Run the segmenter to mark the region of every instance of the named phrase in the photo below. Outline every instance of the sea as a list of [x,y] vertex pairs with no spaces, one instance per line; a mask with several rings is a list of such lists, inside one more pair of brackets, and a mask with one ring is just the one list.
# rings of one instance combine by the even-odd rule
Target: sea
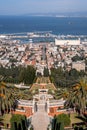
[[57,17],[41,16],[0,16],[0,34],[4,34],[19,33],[31,32],[40,31],[50,31],[54,34],[59,35],[87,35],[87,17]]
[[[32,40],[33,43],[44,42],[54,42],[55,40],[55,36],[71,36],[76,36],[81,38],[82,39],[80,40],[87,39],[87,17],[59,17],[43,16],[0,16],[0,34],[3,35],[21,35],[25,36],[29,33],[35,32],[49,32],[53,35],[50,37],[33,37]],[[27,37],[27,38],[20,37],[22,38],[13,38],[13,40],[19,40],[21,44],[29,43],[31,38]]]

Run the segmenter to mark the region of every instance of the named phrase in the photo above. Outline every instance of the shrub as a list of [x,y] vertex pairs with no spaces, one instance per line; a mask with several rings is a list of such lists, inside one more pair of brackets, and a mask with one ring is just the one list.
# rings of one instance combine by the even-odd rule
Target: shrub
[[71,121],[70,120],[69,116],[65,114],[61,114],[57,116],[54,116],[54,119],[52,121],[52,130],[64,130],[65,125],[66,126],[69,126]]
[[12,114],[11,123],[11,129],[9,130],[20,130],[18,129],[23,130],[27,130],[27,120],[25,116],[17,114],[13,115]]
[[61,114],[56,117],[57,118],[57,122],[60,122],[64,124],[64,126],[69,126],[71,121],[70,120],[69,116],[66,114]]

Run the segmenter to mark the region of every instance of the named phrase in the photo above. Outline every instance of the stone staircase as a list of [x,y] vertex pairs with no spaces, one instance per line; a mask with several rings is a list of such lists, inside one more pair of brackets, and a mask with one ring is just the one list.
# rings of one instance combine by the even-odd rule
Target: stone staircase
[[42,104],[38,104],[38,111],[33,115],[32,120],[32,124],[34,128],[34,130],[47,130],[48,125],[50,121],[49,122],[49,117],[45,110],[45,104],[41,105]]
[[47,89],[56,90],[56,88],[52,82],[51,84],[49,77],[39,77],[38,79],[37,77],[36,83],[33,84],[30,90],[44,89]]

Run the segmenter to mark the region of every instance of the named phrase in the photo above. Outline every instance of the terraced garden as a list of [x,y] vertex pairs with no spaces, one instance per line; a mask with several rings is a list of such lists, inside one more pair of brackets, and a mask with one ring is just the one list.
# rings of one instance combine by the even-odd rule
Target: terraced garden
[[53,83],[51,83],[49,77],[39,77],[38,79],[37,77],[36,83],[33,84],[30,90],[31,90],[34,91],[32,90],[42,89],[55,90],[56,90],[56,89]]

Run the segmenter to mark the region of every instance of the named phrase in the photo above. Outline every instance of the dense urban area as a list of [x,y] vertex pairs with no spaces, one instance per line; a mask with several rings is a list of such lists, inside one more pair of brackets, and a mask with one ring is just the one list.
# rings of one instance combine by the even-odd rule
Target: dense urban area
[[[23,36],[13,34],[5,35],[0,35],[0,129],[3,130],[61,130],[87,130],[87,40],[82,37],[66,36],[56,36],[48,32],[44,33],[29,33],[26,35],[21,35]],[[39,41],[35,43],[32,39],[37,37],[45,39],[46,38],[51,38],[52,41],[48,40],[43,42]],[[26,43],[22,43],[20,39],[25,39],[29,39]]]

